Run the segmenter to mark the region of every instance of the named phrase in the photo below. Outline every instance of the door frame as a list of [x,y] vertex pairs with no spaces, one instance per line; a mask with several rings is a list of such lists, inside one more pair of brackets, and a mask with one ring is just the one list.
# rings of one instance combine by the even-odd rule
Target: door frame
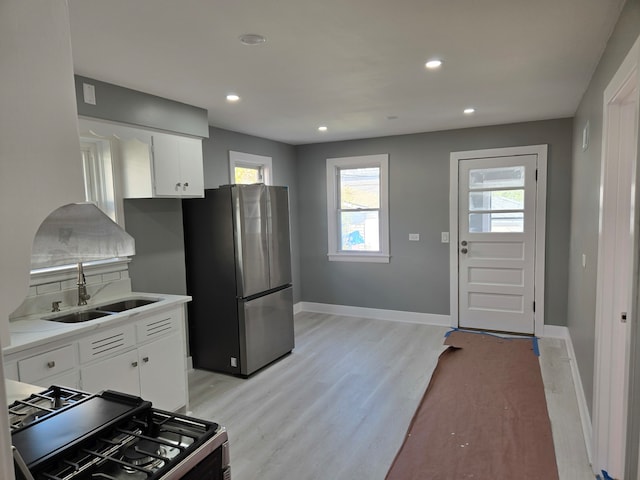
[[536,191],[536,209],[535,220],[536,224],[535,243],[534,280],[534,299],[536,308],[534,314],[534,335],[539,336],[543,335],[545,306],[544,301],[545,279],[546,199],[547,175],[547,158],[548,144],[489,149],[467,151],[451,152],[450,157],[450,195],[449,199],[450,257],[450,312],[451,326],[457,328],[459,324],[459,278],[458,233],[459,218],[458,197],[459,191],[458,187],[459,163],[462,160],[537,154],[538,168]]
[[[634,358],[632,336],[637,335],[638,255],[639,236],[637,203],[639,199],[637,162],[640,150],[638,146],[640,122],[638,111],[640,82],[640,36],[633,45],[603,93],[603,120],[601,157],[597,279],[596,286],[593,409],[592,453],[594,470],[608,469],[611,474],[631,478],[633,469],[638,469],[632,445],[637,444],[638,420],[634,418],[638,413],[635,403],[638,399],[638,392],[633,392],[638,373],[630,359]],[[615,167],[616,176],[621,162],[619,157],[630,158],[620,154],[620,100],[633,92],[635,87],[636,129],[631,140],[636,149],[632,162],[630,210],[625,214],[630,214],[634,227],[631,239],[631,253],[632,271],[629,291],[626,334],[623,327],[616,329],[618,317],[611,314],[617,305],[614,299],[615,295],[607,282],[613,282],[617,273],[614,268],[606,268],[615,248],[615,233],[608,228],[611,217],[620,215],[617,205],[619,199],[617,185],[610,185],[611,178],[604,173]]]

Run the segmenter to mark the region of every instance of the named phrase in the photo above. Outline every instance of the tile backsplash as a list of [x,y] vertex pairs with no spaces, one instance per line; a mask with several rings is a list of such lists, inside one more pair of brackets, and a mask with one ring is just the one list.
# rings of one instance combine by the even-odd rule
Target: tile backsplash
[[[52,314],[52,303],[60,301],[60,311],[77,308],[78,298],[77,271],[75,267],[69,266],[60,268],[41,270],[32,272],[28,294],[20,306],[9,317],[9,321],[36,314]],[[87,302],[89,306],[127,294],[131,292],[131,283],[128,270],[128,259],[119,259],[105,262],[92,262],[83,265],[87,287],[87,292],[92,296]]]

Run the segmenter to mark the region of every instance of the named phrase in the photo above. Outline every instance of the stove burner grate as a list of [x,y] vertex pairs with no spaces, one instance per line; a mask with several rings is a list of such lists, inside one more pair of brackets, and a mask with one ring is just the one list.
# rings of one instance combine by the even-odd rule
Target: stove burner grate
[[72,406],[85,399],[89,398],[92,394],[80,391],[72,390],[57,386],[51,386],[50,388],[40,393],[35,393],[23,400],[19,400],[12,403],[8,408],[10,428],[12,432],[18,430],[39,420],[55,412]]

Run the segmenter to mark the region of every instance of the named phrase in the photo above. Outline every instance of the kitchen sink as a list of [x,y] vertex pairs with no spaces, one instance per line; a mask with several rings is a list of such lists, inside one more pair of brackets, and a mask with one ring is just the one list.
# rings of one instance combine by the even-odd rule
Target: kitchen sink
[[96,310],[103,312],[118,313],[135,308],[151,304],[159,301],[155,299],[129,299],[127,300],[121,301],[97,307]]
[[76,312],[54,317],[47,318],[47,320],[58,322],[67,323],[75,323],[84,322],[104,317],[109,315],[112,313],[93,310],[88,311]]
[[85,322],[97,319],[154,303],[159,301],[159,299],[147,299],[135,298],[120,301],[92,308],[92,309],[74,312],[56,316],[45,317],[43,320],[66,323],[76,323]]

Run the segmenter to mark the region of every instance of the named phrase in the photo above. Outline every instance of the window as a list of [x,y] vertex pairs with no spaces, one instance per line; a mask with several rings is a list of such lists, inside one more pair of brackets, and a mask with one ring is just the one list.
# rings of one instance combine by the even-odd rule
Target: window
[[267,185],[272,185],[272,161],[271,157],[257,155],[233,151],[229,151],[230,171],[230,184],[244,184],[263,183]]
[[389,263],[388,200],[388,154],[327,159],[327,200],[329,261],[356,261],[385,263]]
[[470,169],[469,174],[469,233],[517,232],[522,233],[524,229],[524,196],[525,166],[515,166],[513,167],[497,167],[477,169]]
[[100,138],[80,137],[85,189],[85,199],[96,204],[99,208],[115,222],[123,225],[122,200],[117,197],[116,192],[112,154],[114,150],[109,140]]

